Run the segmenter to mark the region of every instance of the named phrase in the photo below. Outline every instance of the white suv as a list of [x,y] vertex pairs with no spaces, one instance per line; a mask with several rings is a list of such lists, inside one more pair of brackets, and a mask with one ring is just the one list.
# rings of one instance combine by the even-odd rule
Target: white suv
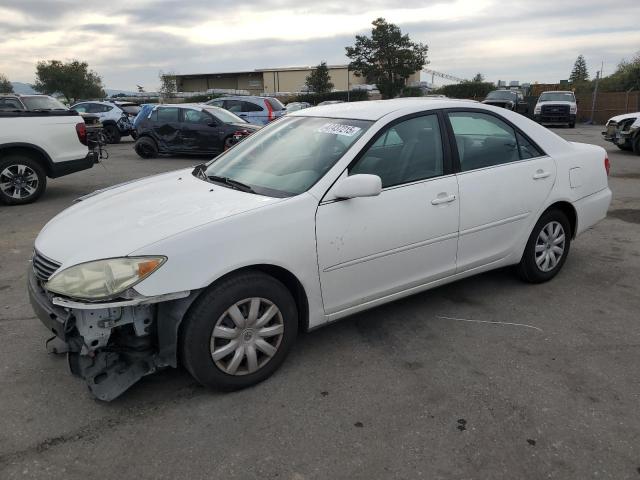
[[77,103],[69,108],[79,113],[89,113],[98,116],[103,126],[108,143],[119,143],[121,137],[130,135],[135,139],[135,130],[133,126],[133,120],[141,108],[137,104],[129,102],[86,101]]

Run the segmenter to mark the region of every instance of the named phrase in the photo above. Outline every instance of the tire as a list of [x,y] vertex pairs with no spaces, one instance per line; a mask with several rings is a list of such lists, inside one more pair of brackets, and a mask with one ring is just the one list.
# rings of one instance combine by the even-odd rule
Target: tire
[[622,145],[616,144],[617,147],[621,150],[626,151],[630,151],[632,150],[632,146],[626,144]]
[[[289,290],[275,278],[260,272],[249,271],[228,277],[206,290],[191,307],[183,322],[181,329],[179,350],[185,367],[198,382],[204,386],[220,390],[237,390],[257,384],[272,375],[283,362],[296,337],[298,321],[296,304]],[[239,323],[251,320],[251,313],[256,306],[254,328],[240,328]],[[261,326],[257,326],[257,322],[268,317],[267,312],[274,313],[274,306],[277,312]],[[242,322],[237,323],[230,316],[233,309]],[[255,352],[255,357],[249,351]]]
[[640,134],[636,134],[635,138],[633,140],[633,151],[636,155],[640,155]]
[[138,136],[137,132],[135,131],[131,131],[130,136],[131,136],[133,140],[137,140]]
[[151,138],[147,136],[143,136],[138,138],[135,143],[134,148],[136,152],[141,158],[148,159],[154,158],[158,156],[158,147],[155,141]]
[[232,147],[237,143],[233,137],[234,136],[229,136],[224,139],[224,150],[226,150]]
[[16,205],[27,204],[35,201],[42,195],[46,188],[47,177],[44,169],[38,161],[24,154],[10,154],[0,158],[0,202],[9,205]]
[[569,128],[573,128],[571,129],[575,128],[575,122],[569,124]]
[[[570,250],[572,233],[570,224],[566,216],[562,211],[553,209],[546,212],[542,215],[534,227],[526,246],[521,260],[517,267],[518,274],[525,281],[531,283],[542,283],[550,280],[558,274],[565,262]],[[545,244],[543,233],[550,239]],[[546,255],[549,259],[548,263],[543,259]],[[543,251],[535,251],[543,247]],[[556,230],[559,225],[561,230]],[[562,242],[557,241],[562,237]],[[558,248],[563,251],[558,253]],[[560,259],[556,257],[560,254]]]
[[109,144],[116,144],[120,142],[121,138],[121,134],[117,126],[112,124],[107,124],[103,129],[106,137]]

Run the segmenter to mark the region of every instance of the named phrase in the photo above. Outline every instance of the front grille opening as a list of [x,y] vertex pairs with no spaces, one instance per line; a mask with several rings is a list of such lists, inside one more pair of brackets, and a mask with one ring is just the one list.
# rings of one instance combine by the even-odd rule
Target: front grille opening
[[32,259],[32,263],[33,269],[35,275],[39,280],[44,282],[48,281],[51,276],[62,264],[43,255],[39,251],[34,251]]

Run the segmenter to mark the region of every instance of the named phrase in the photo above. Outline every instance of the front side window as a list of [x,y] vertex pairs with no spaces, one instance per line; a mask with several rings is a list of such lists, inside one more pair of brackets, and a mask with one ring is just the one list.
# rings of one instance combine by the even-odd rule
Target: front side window
[[23,108],[19,101],[15,100],[16,99],[6,98],[4,99],[0,98],[0,110],[23,110]]
[[250,186],[256,193],[276,197],[284,197],[296,195],[306,191],[320,179],[366,131],[373,122],[368,121],[313,117],[288,117],[273,123],[255,133],[209,163],[204,172],[207,176],[225,177]]
[[439,176],[444,173],[442,144],[437,115],[433,114],[413,118],[403,121],[388,128],[369,148],[353,167],[349,171],[349,175],[360,174],[374,174],[381,178],[383,188]]
[[201,111],[189,109],[183,110],[184,118],[184,123],[197,124],[204,124],[206,125],[212,122],[212,118],[206,113]]
[[460,162],[461,172],[498,165],[520,160],[517,141],[514,129],[503,121],[492,115],[478,112],[452,112],[448,114],[455,138]]
[[243,102],[242,102],[238,100],[225,100],[224,104],[226,109],[234,113],[238,113],[242,112],[243,106]]

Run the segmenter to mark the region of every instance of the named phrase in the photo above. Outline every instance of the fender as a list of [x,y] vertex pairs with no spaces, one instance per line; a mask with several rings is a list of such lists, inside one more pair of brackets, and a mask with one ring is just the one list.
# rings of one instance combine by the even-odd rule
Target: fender
[[44,160],[44,166],[46,170],[47,175],[51,176],[54,170],[54,163],[49,155],[45,150],[38,146],[34,144],[23,142],[13,142],[9,143],[5,143],[0,145],[0,159],[2,156],[3,151],[14,148],[20,148],[34,151],[38,153]]

